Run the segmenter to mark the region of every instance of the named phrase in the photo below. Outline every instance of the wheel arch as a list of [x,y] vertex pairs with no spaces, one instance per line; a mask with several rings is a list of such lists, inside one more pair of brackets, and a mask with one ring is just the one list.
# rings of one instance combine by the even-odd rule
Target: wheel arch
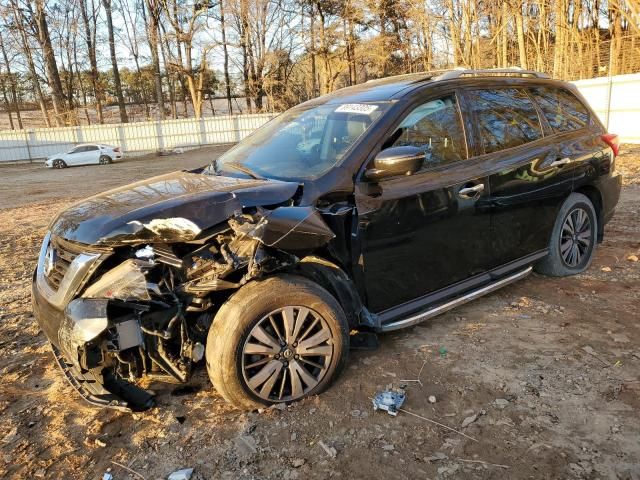
[[326,290],[336,299],[343,309],[346,316],[350,328],[354,328],[364,323],[371,323],[367,321],[365,322],[361,321],[368,318],[370,314],[365,308],[355,285],[349,276],[335,263],[322,257],[314,255],[310,255],[305,257],[290,270],[290,273],[297,274],[310,280],[315,282]]
[[604,233],[603,210],[603,204],[602,195],[598,188],[592,185],[584,185],[574,191],[574,193],[579,193],[584,195],[590,200],[594,207],[596,213],[597,225],[597,243],[602,243]]

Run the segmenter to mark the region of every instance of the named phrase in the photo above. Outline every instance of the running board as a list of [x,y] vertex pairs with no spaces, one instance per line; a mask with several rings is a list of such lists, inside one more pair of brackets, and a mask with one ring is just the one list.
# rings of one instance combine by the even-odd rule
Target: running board
[[533,267],[530,266],[524,270],[489,284],[483,287],[463,295],[438,306],[432,308],[409,317],[386,324],[381,325],[379,331],[386,332],[408,327],[412,326],[443,313],[447,311],[495,291],[509,284],[524,278],[531,273]]

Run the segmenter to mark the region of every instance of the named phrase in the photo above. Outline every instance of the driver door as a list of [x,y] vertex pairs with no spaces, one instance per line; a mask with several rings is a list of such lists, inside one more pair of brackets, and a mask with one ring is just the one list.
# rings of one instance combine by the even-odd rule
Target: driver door
[[430,98],[413,108],[379,150],[399,146],[416,146],[424,149],[425,159],[422,168],[411,175],[394,176],[373,182],[363,179],[356,187],[356,202],[358,210],[364,277],[369,310],[378,313],[419,298],[485,271],[489,268],[491,257],[489,236],[490,215],[487,203],[489,182],[469,158],[462,115],[456,93],[451,93],[435,98]]

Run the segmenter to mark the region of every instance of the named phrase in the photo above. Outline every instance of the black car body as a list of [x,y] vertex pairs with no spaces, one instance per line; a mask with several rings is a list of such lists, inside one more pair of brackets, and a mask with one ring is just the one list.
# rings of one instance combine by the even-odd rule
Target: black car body
[[[341,343],[350,329],[382,332],[409,326],[526,276],[536,264],[549,274],[576,274],[588,266],[596,241],[601,241],[606,223],[612,218],[620,192],[621,180],[614,168],[618,140],[605,129],[573,86],[527,71],[455,71],[398,76],[347,88],[295,107],[282,128],[296,127],[281,138],[279,126],[262,139],[258,131],[217,162],[202,169],[172,173],[99,194],[68,208],[51,223],[34,275],[33,300],[35,316],[53,345],[55,356],[70,382],[92,403],[137,411],[153,405],[153,397],[135,384],[140,377],[186,382],[207,348],[208,368],[216,370],[218,363],[231,362],[212,378],[225,397],[242,407],[295,399],[318,392],[338,372],[348,350]],[[262,331],[252,318],[229,340],[219,340],[238,323],[229,309],[247,308],[272,295],[285,332],[281,332],[265,308],[254,314],[269,319]],[[289,164],[273,155],[273,161],[254,164],[242,160],[260,154],[262,140],[284,156],[309,161],[304,178],[287,175]],[[287,307],[287,292],[256,290],[258,285],[314,291],[329,306],[326,315],[318,305],[308,319],[303,297]],[[316,109],[327,112],[322,129],[342,128],[341,132],[314,138],[318,123],[295,115]],[[319,343],[289,341],[293,313],[314,339]],[[317,157],[329,159],[326,165],[312,161]]]

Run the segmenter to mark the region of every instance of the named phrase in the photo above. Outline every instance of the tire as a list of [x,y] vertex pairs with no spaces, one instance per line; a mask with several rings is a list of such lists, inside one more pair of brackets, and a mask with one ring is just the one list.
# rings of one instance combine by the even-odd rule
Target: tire
[[67,163],[60,159],[57,159],[52,162],[53,169],[60,169],[67,168]]
[[[574,275],[585,271],[591,264],[596,243],[598,230],[597,217],[593,204],[585,195],[578,193],[572,193],[565,201],[560,210],[556,219],[549,245],[549,255],[535,266],[536,271],[546,275],[559,277]],[[571,232],[571,227],[574,227],[574,232]]]
[[[206,348],[207,370],[215,389],[230,403],[242,410],[252,410],[275,403],[287,403],[323,392],[340,373],[346,363],[348,354],[349,330],[344,312],[334,297],[313,281],[293,275],[278,275],[259,281],[250,282],[229,298],[219,310],[209,331]],[[287,338],[286,317],[295,320]],[[319,339],[328,335],[328,339],[313,345]],[[262,332],[266,332],[270,338],[263,337]],[[314,356],[317,351],[322,355]]]
[[105,155],[101,155],[99,159],[99,163],[100,165],[104,165],[111,164],[112,162],[112,160],[109,156]]

